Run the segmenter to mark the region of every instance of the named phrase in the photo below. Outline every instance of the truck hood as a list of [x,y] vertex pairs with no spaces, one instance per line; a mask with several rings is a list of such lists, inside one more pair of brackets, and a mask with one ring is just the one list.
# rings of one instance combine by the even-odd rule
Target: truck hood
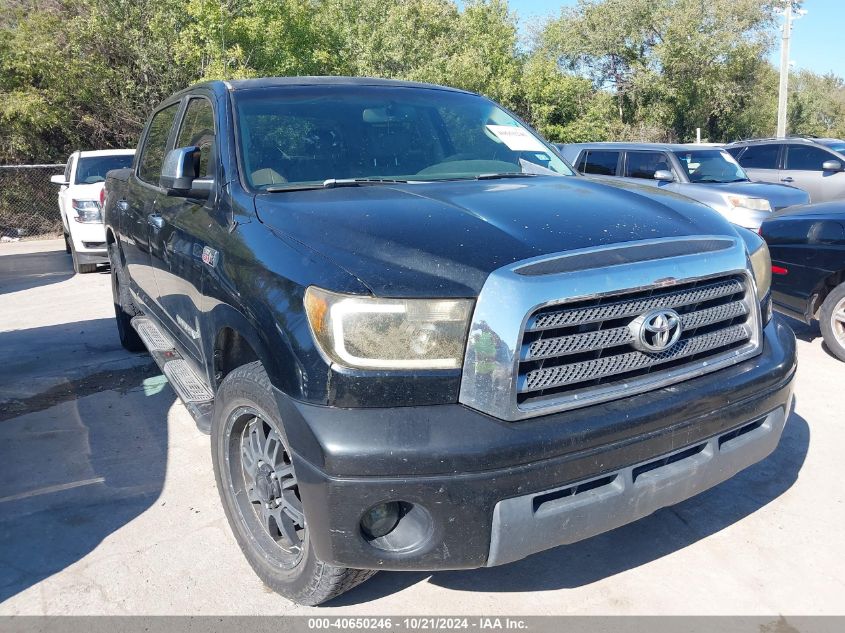
[[785,185],[759,182],[738,182],[732,183],[689,184],[684,186],[706,189],[710,191],[718,190],[726,194],[736,194],[767,199],[770,203],[773,210],[777,210],[796,205],[807,204],[809,200],[809,195],[801,189]]
[[364,186],[259,194],[254,198],[259,219],[273,229],[319,253],[358,278],[378,297],[476,297],[490,272],[509,263],[551,253],[645,239],[706,234],[737,236],[729,224],[717,212],[684,197],[628,182],[601,183],[578,177],[540,177],[535,178]]

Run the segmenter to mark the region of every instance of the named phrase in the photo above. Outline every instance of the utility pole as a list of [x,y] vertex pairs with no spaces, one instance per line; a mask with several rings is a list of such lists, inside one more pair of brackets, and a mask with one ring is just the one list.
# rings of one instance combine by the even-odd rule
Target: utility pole
[[788,92],[789,59],[790,51],[790,42],[792,26],[792,0],[787,0],[784,10],[784,21],[782,35],[779,90],[778,98],[777,137],[783,139],[786,135],[787,102]]
[[782,32],[782,37],[778,102],[777,131],[776,136],[783,139],[786,135],[787,110],[788,98],[788,83],[790,63],[790,44],[792,28],[792,22],[804,16],[808,12],[800,8],[795,9],[794,6],[800,6],[801,2],[794,0],[785,0],[783,9],[775,11],[785,17]]

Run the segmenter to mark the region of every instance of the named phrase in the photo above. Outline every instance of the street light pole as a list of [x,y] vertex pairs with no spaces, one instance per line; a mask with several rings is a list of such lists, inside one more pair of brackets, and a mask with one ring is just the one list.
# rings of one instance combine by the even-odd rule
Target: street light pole
[[778,100],[777,137],[783,139],[786,135],[786,128],[787,106],[788,86],[790,43],[792,24],[792,0],[787,0],[784,10],[784,21],[782,35],[781,55],[780,66],[780,76]]

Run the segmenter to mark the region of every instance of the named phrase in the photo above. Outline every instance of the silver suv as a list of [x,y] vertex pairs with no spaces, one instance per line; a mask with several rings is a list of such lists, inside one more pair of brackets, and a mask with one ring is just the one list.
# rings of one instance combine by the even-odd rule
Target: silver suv
[[775,211],[788,207],[807,203],[809,199],[805,192],[790,186],[752,182],[737,162],[720,147],[697,144],[664,144],[623,142],[619,143],[588,143],[556,145],[563,155],[582,174],[594,176],[609,176],[648,185],[681,194],[710,206],[736,225],[755,230]]
[[725,149],[736,159],[754,181],[787,184],[801,188],[809,194],[813,203],[845,198],[845,141],[839,139],[802,137],[747,140],[728,145]]

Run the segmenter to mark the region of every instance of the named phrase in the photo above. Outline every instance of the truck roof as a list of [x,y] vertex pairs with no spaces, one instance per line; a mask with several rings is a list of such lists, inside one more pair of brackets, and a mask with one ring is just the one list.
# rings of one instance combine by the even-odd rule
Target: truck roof
[[181,92],[185,92],[201,86],[213,87],[223,85],[228,91],[273,87],[289,86],[328,85],[386,86],[424,88],[468,93],[468,91],[450,87],[426,83],[366,77],[330,76],[296,76],[292,77],[274,77],[256,78],[206,82],[194,85]]

